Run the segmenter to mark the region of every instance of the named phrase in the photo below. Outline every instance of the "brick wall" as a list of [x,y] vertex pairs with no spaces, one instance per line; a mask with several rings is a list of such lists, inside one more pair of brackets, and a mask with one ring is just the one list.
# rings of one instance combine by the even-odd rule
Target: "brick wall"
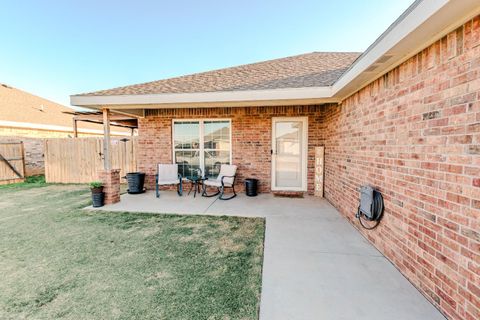
[[108,170],[101,170],[98,172],[99,180],[103,183],[104,201],[105,205],[116,203],[120,201],[120,169],[112,169]]
[[308,127],[309,140],[308,155],[308,193],[314,193],[314,175],[315,147],[321,145],[321,131],[324,124],[321,120],[321,111],[319,106],[297,106],[295,107],[242,107],[230,108],[174,109],[146,110],[146,117],[139,120],[139,136],[138,169],[147,173],[147,186],[153,189],[157,163],[172,163],[172,119],[229,118],[232,122],[232,163],[238,165],[238,187],[242,191],[244,178],[258,178],[260,182],[259,188],[261,192],[270,192],[271,176],[271,155],[272,117],[291,116],[308,116],[309,120]]
[[45,174],[44,149],[44,139],[22,138],[21,140],[24,144],[25,171],[25,175],[28,176],[41,175]]
[[477,17],[347,99],[338,107],[324,107],[326,158],[325,197],[357,226],[354,216],[358,205],[358,188],[364,184],[371,184],[383,192],[386,208],[384,218],[379,227],[373,231],[359,230],[387,257],[436,305],[451,319],[480,319],[480,18]]
[[261,192],[270,192],[271,148],[271,119],[275,116],[309,116],[308,183],[309,194],[314,191],[314,169],[315,147],[325,145],[325,197],[357,227],[354,217],[358,204],[358,188],[368,183],[383,192],[386,208],[383,221],[378,228],[372,231],[359,230],[432,302],[451,319],[480,319],[480,18],[477,17],[443,38],[345,100],[339,105],[245,108],[147,110],[147,116],[139,121],[139,170],[147,172],[147,186],[153,187],[156,162],[172,163],[171,119],[194,118],[228,118],[232,120],[233,163],[239,165],[240,185],[244,177],[259,177]]

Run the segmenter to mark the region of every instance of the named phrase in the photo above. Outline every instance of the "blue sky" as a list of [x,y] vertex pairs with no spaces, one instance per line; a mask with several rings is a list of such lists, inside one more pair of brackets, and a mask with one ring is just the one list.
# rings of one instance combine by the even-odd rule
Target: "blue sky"
[[0,12],[0,83],[4,83],[69,106],[69,95],[147,81],[315,51],[363,51],[411,4],[412,0],[387,1],[383,0],[324,0],[211,1],[143,1],[103,0],[56,1],[20,1],[2,1]]

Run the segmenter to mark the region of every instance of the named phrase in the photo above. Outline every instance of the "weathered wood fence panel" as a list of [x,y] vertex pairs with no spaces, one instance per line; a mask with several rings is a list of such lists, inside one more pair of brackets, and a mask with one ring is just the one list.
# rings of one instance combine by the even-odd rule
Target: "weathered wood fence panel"
[[0,184],[7,184],[12,183],[23,182],[25,175],[24,153],[23,142],[0,142]]
[[[45,144],[45,174],[46,182],[57,183],[87,183],[93,181],[98,180],[98,171],[103,169],[103,138],[66,138],[64,139],[46,139]],[[126,139],[112,139],[111,157],[112,161],[112,168],[120,168],[122,177],[128,172],[132,172],[136,171],[137,165],[136,159],[137,141],[136,137]]]

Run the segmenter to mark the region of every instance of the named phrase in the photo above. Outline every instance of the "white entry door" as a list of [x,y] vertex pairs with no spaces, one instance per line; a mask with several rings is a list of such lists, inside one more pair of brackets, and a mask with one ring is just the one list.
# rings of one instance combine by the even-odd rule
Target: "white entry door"
[[272,118],[272,190],[299,191],[307,191],[307,165],[308,127],[308,117],[293,117],[283,118]]

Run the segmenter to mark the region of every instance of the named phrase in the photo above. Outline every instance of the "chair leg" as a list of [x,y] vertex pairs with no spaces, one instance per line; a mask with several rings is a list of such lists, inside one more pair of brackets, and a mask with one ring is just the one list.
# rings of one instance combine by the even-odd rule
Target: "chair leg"
[[218,191],[216,193],[212,194],[209,195],[207,192],[206,187],[207,186],[203,185],[203,189],[202,194],[203,197],[213,197],[218,195],[219,193],[220,195],[220,188],[218,188]]
[[182,182],[181,180],[177,187],[177,192],[179,196],[182,196],[183,194],[183,187]]
[[159,192],[159,188],[158,181],[156,181],[156,196],[158,199],[160,195]]
[[219,197],[220,200],[229,200],[235,198],[237,195],[234,188],[234,185],[231,187],[233,191],[233,195],[229,196],[231,197],[224,198],[224,188],[222,188],[222,191]]

